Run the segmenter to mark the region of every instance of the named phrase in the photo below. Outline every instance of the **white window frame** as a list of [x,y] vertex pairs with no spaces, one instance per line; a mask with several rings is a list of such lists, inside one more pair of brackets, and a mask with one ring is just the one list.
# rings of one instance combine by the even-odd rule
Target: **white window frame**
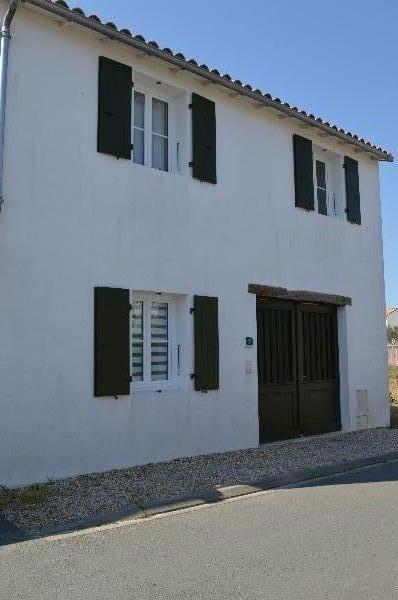
[[[175,353],[174,349],[176,336],[175,329],[175,316],[176,308],[175,299],[171,296],[163,293],[147,292],[136,292],[132,291],[130,294],[130,302],[143,302],[143,381],[131,381],[131,387],[132,393],[139,391],[159,391],[165,389],[174,388],[178,385],[176,381],[177,375],[175,360]],[[168,379],[151,381],[151,330],[150,307],[151,302],[160,302],[168,305]],[[133,371],[132,342],[132,317],[130,316],[130,371],[131,375]]]
[[[165,173],[173,172],[172,149],[172,143],[174,128],[174,124],[172,112],[172,103],[171,99],[161,94],[154,94],[143,86],[135,86],[134,84],[133,89],[132,116],[132,137],[133,141],[132,162],[135,165],[148,167],[160,172]],[[168,149],[168,166],[167,170],[156,169],[152,164],[152,100],[156,99],[166,103],[168,106],[168,136],[163,136],[157,133],[154,134],[162,137],[167,137],[168,141],[167,147]],[[134,162],[134,131],[135,127],[134,118],[134,93],[136,92],[143,94],[145,98],[144,119],[144,165]],[[137,129],[143,129],[137,126]]]

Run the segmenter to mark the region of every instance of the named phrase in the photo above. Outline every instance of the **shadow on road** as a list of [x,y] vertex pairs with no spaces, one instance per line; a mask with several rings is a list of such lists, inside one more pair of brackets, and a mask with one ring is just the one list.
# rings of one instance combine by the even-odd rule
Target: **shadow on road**
[[329,486],[366,483],[387,482],[393,482],[398,481],[398,462],[394,461],[394,462],[383,463],[332,476],[322,479],[317,479],[296,484],[294,487],[310,487]]

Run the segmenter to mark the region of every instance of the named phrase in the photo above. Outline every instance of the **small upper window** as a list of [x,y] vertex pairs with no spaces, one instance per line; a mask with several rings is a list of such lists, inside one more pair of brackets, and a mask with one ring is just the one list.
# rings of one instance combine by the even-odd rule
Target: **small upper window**
[[134,163],[149,166],[156,169],[164,171],[169,171],[169,107],[166,101],[154,97],[150,94],[139,91],[134,91],[134,112],[133,159]]
[[314,189],[315,209],[319,214],[337,217],[344,218],[343,172],[341,155],[334,152],[313,144],[313,173]]
[[327,197],[328,190],[327,189],[327,178],[326,163],[320,160],[315,159],[315,175],[316,179],[315,183],[317,207],[320,214],[326,215],[328,214]]

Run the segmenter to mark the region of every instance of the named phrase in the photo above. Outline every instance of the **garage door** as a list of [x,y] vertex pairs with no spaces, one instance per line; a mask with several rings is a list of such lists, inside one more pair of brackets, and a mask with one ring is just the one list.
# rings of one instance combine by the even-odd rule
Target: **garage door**
[[259,412],[260,442],[276,440],[335,431],[340,429],[338,354],[336,308],[325,305],[299,303],[284,301],[258,299],[257,304],[259,399]]

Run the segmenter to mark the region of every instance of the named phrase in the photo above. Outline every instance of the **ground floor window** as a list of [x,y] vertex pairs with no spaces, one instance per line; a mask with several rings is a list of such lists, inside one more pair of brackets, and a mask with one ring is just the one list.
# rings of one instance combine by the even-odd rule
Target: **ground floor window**
[[171,354],[173,319],[173,300],[162,295],[148,295],[132,294],[131,303],[131,364],[133,388],[158,388],[164,384],[170,384],[172,377],[172,358]]

